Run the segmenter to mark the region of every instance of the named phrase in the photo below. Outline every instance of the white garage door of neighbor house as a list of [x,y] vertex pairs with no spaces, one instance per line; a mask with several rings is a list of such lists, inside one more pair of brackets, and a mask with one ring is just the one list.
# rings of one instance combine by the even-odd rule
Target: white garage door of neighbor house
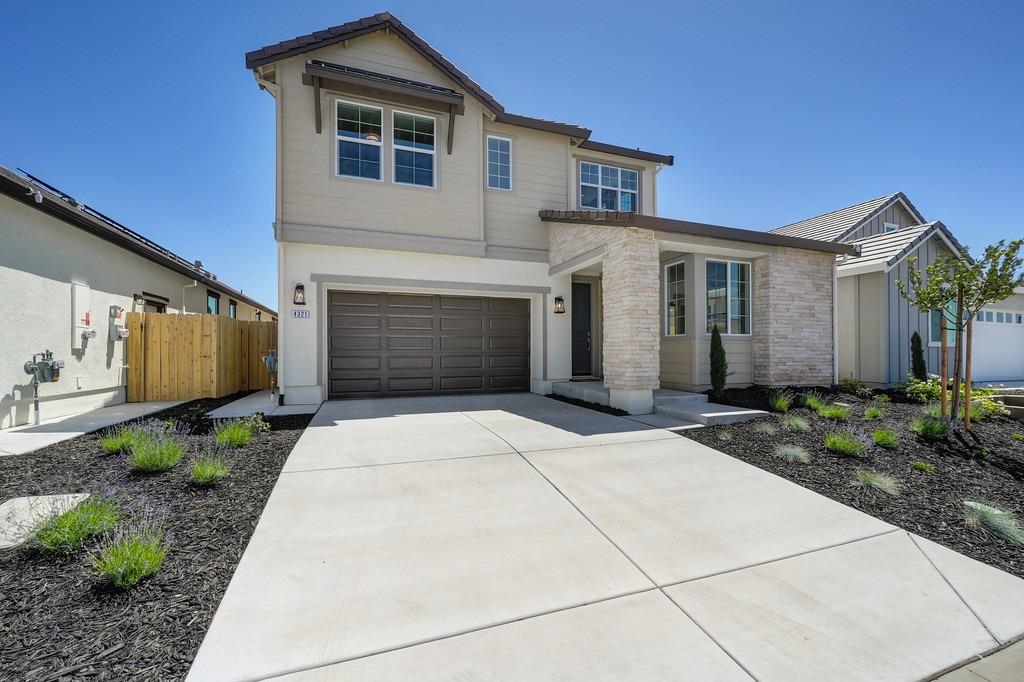
[[975,381],[1024,381],[1024,313],[1010,311],[984,310],[979,313],[974,325],[972,376]]

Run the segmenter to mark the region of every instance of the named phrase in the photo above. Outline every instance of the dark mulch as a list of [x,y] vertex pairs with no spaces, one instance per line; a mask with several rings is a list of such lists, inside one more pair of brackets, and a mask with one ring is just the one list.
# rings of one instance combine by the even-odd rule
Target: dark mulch
[[[808,432],[787,431],[780,414],[740,424],[684,431],[683,435],[793,481],[812,490],[1018,576],[1024,577],[1024,547],[999,539],[990,538],[964,526],[964,499],[988,502],[1024,520],[1024,443],[1010,438],[1013,433],[1024,433],[1024,423],[1007,419],[990,419],[975,425],[973,430],[981,444],[969,449],[955,440],[935,443],[923,441],[908,429],[909,421],[921,414],[923,406],[917,404],[870,402],[843,393],[835,399],[851,405],[849,421],[838,423],[823,419],[807,408],[792,409],[789,413],[804,418],[812,426]],[[851,484],[858,469],[871,469],[894,477],[903,487],[898,497],[863,493]],[[862,455],[856,459],[837,456],[824,449],[823,438],[831,431],[847,431],[861,438],[866,444]],[[766,390],[754,388],[728,391],[722,402],[767,410]],[[789,463],[774,456],[775,447],[780,444],[801,445],[813,456],[809,464]],[[888,451],[871,443],[871,431],[882,425],[900,434],[897,448]],[[864,408],[870,404],[881,405],[887,413],[881,421],[864,421]],[[915,460],[933,465],[934,473],[928,474],[910,468]],[[772,423],[779,428],[773,436],[759,431],[759,424]],[[977,455],[982,447],[987,453],[982,460]]]
[[548,394],[546,397],[573,405],[616,416],[625,416],[629,414],[627,411],[606,405],[590,402],[555,394]]
[[186,438],[188,450],[182,462],[166,473],[147,476],[130,473],[121,455],[103,455],[96,434],[85,435],[30,454],[0,458],[0,500],[19,495],[107,491],[125,501],[133,517],[155,512],[164,522],[169,543],[167,559],[157,574],[125,593],[96,586],[86,550],[65,558],[38,555],[25,548],[0,551],[0,679],[47,680],[82,678],[110,680],[184,678],[289,452],[311,418],[307,415],[268,418],[272,430],[259,434],[249,445],[232,451],[233,471],[214,489],[196,489],[189,484],[189,455],[210,439],[211,424],[202,414],[237,397],[192,401],[152,416],[160,419],[175,418],[193,423],[194,432]]

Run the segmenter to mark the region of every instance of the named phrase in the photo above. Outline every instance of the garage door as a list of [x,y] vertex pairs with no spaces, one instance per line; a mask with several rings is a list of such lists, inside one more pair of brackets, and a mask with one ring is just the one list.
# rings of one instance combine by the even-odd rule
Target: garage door
[[1005,311],[984,310],[978,313],[974,326],[972,378],[977,381],[1024,381],[1024,313],[1009,310]]
[[525,299],[490,298],[486,297],[330,291],[328,295],[328,377],[330,398],[512,391],[529,391],[529,301]]

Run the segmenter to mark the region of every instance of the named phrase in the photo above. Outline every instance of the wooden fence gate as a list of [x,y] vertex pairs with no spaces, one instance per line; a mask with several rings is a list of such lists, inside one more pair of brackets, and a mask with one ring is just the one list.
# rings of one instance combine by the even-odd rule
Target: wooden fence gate
[[271,388],[271,377],[261,359],[277,346],[277,322],[245,321],[209,314],[171,314],[132,312],[126,314],[126,325],[130,335],[126,340],[127,402],[179,400],[226,396],[238,391]]

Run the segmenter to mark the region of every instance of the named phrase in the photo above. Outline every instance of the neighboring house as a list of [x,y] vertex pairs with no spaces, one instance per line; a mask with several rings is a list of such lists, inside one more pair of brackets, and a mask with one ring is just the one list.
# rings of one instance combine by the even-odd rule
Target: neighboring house
[[[833,290],[835,254],[856,254],[851,246],[657,217],[657,176],[674,157],[595,141],[586,127],[508,113],[497,100],[392,15],[384,13],[272,45],[245,55],[259,85],[276,99],[276,237],[278,242],[280,295],[288,308],[280,328],[280,382],[284,403],[313,403],[329,398],[521,390],[548,393],[555,382],[601,376],[611,404],[636,413],[651,412],[654,388],[701,389],[709,385],[708,354],[711,325],[718,324],[724,335],[734,385],[830,384],[834,379]],[[636,106],[623,100],[622,116],[629,116]]]
[[[942,222],[926,220],[903,193],[895,193],[772,230],[774,234],[819,239],[833,243],[844,243],[860,247],[860,256],[838,256],[837,314],[839,345],[839,377],[859,379],[872,386],[886,387],[906,380],[911,367],[911,336],[916,331],[922,337],[929,372],[939,373],[941,338],[938,311],[921,311],[900,295],[896,283],[899,279],[909,286],[908,273],[912,257],[921,272],[937,260],[940,254],[965,255],[966,251]],[[1024,379],[1024,325],[1017,327],[1011,311],[1024,309],[1020,302],[1008,300],[982,312],[975,327],[974,378],[979,381]],[[949,361],[951,368],[955,353],[952,347],[953,331],[947,331],[950,341]]]
[[112,317],[116,312],[141,311],[177,313],[213,313],[245,320],[273,320],[275,311],[217,280],[213,274],[187,261],[41,181],[0,167],[0,300],[0,314],[7,324],[2,336],[4,362],[0,369],[0,429],[34,421],[32,384],[22,365],[46,349],[66,363],[59,382],[40,384],[40,414],[45,419],[125,402],[124,341],[113,338],[125,319]]

